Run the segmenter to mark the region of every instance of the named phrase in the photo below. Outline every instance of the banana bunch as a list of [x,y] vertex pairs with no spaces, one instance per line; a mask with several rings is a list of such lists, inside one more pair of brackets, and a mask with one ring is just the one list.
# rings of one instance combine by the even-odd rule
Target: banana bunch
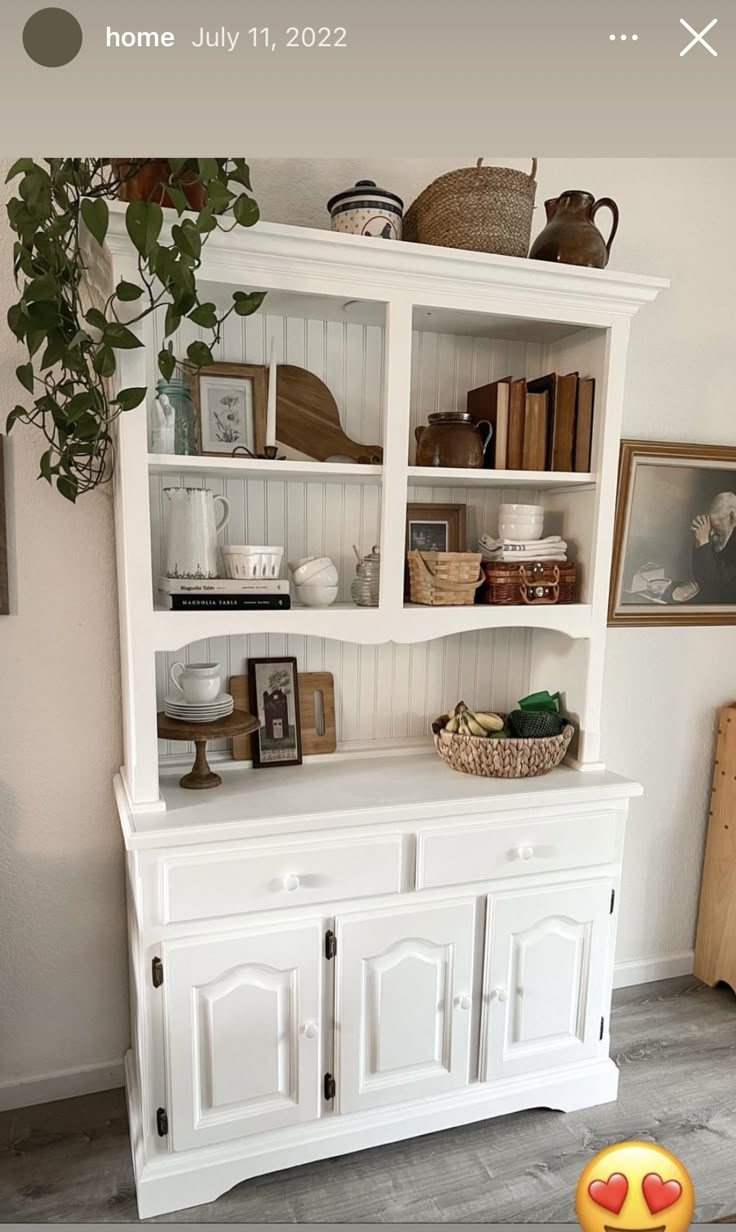
[[501,737],[505,735],[503,719],[498,714],[471,710],[460,700],[450,713],[445,727],[446,731],[454,734],[469,735],[480,737]]

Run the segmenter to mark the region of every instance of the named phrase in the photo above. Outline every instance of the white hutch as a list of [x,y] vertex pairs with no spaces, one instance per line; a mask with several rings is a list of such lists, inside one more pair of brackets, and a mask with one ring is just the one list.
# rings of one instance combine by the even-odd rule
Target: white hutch
[[[209,240],[199,276],[209,299],[227,303],[234,288],[268,290],[262,311],[249,318],[230,317],[216,359],[265,363],[274,337],[279,360],[314,370],[331,387],[349,436],[384,447],[382,466],[151,455],[145,407],[121,417],[115,497],[126,753],[115,791],[127,852],[132,1019],[127,1075],[132,1149],[142,1218],[203,1203],[253,1175],[535,1106],[569,1110],[616,1098],[618,1073],[607,1051],[619,879],[628,800],[641,789],[604,769],[599,750],[606,607],[627,344],[631,317],[667,285],[663,280],[263,224]],[[249,655],[295,654],[302,670],[332,670],[337,689],[338,751],[289,768],[253,770],[216,743],[211,757],[224,783],[209,792],[187,792],[177,785],[188,750],[157,741],[156,716],[174,658],[217,659],[228,673],[242,673]],[[580,580],[578,601],[569,606],[420,608],[403,601],[406,501],[466,503],[469,542],[493,527],[499,499],[541,500],[547,510],[546,531],[560,530],[574,547]],[[464,408],[466,390],[505,375],[537,377],[551,370],[580,372],[597,380],[591,474],[435,470],[413,467],[414,426],[436,409]],[[229,497],[229,541],[285,545],[285,559],[325,552],[341,569],[340,601],[323,611],[293,606],[289,612],[157,611],[155,580],[162,570],[162,486],[202,484]],[[456,774],[435,756],[428,735],[431,720],[458,700],[503,711],[536,688],[560,689],[580,732],[567,765],[540,779],[501,781]],[[378,541],[382,552],[381,603],[372,610],[350,603],[354,542],[367,552]],[[123,383],[153,387],[158,339],[154,323],[139,350],[124,353]],[[116,277],[133,272],[134,256],[119,212],[108,236]]]

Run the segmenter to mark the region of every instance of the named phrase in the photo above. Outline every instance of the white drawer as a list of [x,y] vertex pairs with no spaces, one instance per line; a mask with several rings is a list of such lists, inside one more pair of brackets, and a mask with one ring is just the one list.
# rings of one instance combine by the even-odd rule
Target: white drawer
[[328,840],[276,845],[239,847],[185,857],[173,856],[162,861],[162,915],[164,923],[177,923],[214,917],[398,892],[402,890],[402,835],[396,834],[370,838]]
[[617,862],[621,853],[621,826],[618,814],[612,810],[557,818],[537,819],[509,824],[459,822],[419,834],[417,854],[417,889],[424,889]]

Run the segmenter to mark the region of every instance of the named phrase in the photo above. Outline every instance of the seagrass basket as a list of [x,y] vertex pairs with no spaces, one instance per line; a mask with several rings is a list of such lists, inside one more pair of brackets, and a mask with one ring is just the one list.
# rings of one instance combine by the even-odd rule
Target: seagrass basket
[[486,777],[521,778],[543,775],[558,766],[564,759],[574,733],[574,726],[567,721],[559,735],[545,738],[499,739],[450,733],[440,726],[447,715],[433,723],[434,743],[440,758],[457,771]]
[[480,566],[481,554],[469,552],[431,552],[423,553],[417,550],[410,550],[407,554],[409,569],[410,601],[417,604],[437,606],[457,606],[474,604],[476,591],[483,582],[483,574]]
[[402,239],[420,243],[525,258],[529,250],[535,196],[537,159],[533,159],[531,174],[505,167],[484,167],[480,158],[475,167],[462,168],[444,175],[432,182],[416,199],[404,216]]

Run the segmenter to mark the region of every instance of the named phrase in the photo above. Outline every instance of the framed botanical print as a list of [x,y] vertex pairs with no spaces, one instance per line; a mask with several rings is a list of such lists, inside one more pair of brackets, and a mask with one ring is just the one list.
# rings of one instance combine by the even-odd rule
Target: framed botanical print
[[297,671],[297,660],[293,657],[251,658],[248,662],[249,693],[251,713],[259,718],[260,727],[251,737],[252,758],[254,768],[300,764],[302,760]]
[[237,447],[244,447],[254,454],[262,454],[266,439],[268,368],[260,365],[219,362],[199,369],[192,376],[192,397],[197,413],[197,431],[199,454],[230,456]]
[[609,605],[609,625],[674,624],[736,624],[736,447],[626,440],[621,445]]

